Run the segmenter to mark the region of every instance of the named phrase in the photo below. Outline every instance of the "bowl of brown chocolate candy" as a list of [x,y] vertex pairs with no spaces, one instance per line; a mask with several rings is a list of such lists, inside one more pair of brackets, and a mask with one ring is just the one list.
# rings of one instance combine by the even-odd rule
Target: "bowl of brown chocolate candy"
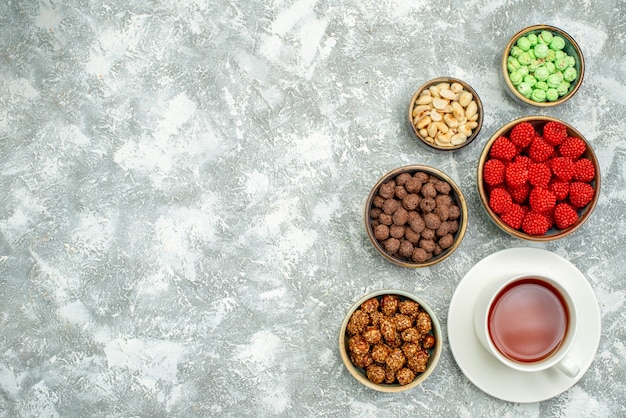
[[437,169],[423,165],[409,165],[394,169],[381,177],[373,187],[365,202],[364,217],[367,234],[376,251],[389,261],[398,265],[411,268],[427,267],[442,261],[448,257],[458,248],[466,232],[468,213],[466,201],[459,187],[449,176]]
[[339,336],[339,348],[343,363],[351,375],[358,381],[367,387],[382,392],[399,392],[411,389],[424,381],[435,369],[442,350],[441,329],[439,322],[434,312],[421,298],[401,290],[380,290],[365,295],[355,302],[348,311],[341,326]]

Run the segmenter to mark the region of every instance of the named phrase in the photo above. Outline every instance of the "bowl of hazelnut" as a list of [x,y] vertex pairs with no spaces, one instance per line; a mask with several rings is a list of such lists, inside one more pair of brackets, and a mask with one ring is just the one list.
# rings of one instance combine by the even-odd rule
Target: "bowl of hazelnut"
[[534,25],[521,30],[510,39],[504,50],[501,61],[501,72],[507,90],[514,99],[520,103],[543,108],[555,106],[567,101],[578,91],[584,78],[585,64],[582,52],[575,40],[567,33],[561,29],[548,25]]
[[477,183],[480,199],[489,216],[500,229],[517,238],[532,241],[552,241],[568,236],[583,226],[592,214],[600,194],[601,174],[597,158],[590,144],[579,131],[572,126],[556,118],[545,116],[528,116],[511,121],[495,132],[485,146],[480,157],[477,170]]
[[394,169],[382,176],[370,191],[364,206],[364,217],[366,232],[376,251],[389,261],[400,266],[412,268],[427,267],[442,261],[451,255],[459,246],[467,229],[468,213],[466,201],[459,187],[449,176],[437,169],[423,165],[409,165]]
[[442,352],[441,328],[435,313],[421,298],[401,290],[381,290],[364,295],[350,307],[342,323],[339,335],[339,349],[342,360],[349,373],[358,381],[367,387],[382,392],[401,392],[412,388],[422,383],[434,370]]
[[427,146],[434,149],[451,151],[465,147],[475,139],[481,129],[483,120],[483,105],[476,91],[467,83],[459,79],[448,77],[439,77],[426,82],[415,91],[409,103],[408,120],[416,137]]

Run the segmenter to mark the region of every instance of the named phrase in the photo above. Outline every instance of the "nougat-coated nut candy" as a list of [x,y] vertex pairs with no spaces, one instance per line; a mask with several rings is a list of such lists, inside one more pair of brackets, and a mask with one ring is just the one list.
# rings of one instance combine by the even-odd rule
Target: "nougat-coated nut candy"
[[410,369],[406,367],[404,367],[396,372],[396,378],[399,384],[403,386],[408,384],[412,382],[415,378],[415,373]]
[[372,364],[366,367],[366,375],[368,379],[372,382],[376,384],[381,384],[385,380],[386,374],[385,369],[383,366],[376,364]]

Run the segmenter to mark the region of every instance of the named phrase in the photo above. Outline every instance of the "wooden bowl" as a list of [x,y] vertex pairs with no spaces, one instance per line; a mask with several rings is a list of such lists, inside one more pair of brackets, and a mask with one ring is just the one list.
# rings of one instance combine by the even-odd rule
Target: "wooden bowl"
[[[365,202],[364,209],[364,214],[365,228],[368,236],[376,251],[389,261],[400,266],[412,268],[417,268],[430,266],[442,261],[451,255],[458,247],[462,241],[467,228],[468,218],[468,211],[466,201],[461,190],[455,182],[447,175],[441,171],[432,167],[421,165],[409,165],[394,169],[382,176],[376,183],[371,190]],[[406,173],[413,175],[418,172],[423,172],[447,183],[450,185],[450,197],[452,201],[460,210],[460,215],[457,220],[458,226],[457,230],[453,234],[453,244],[440,253],[425,261],[419,262],[400,257],[396,254],[389,254],[381,243],[376,239],[372,223],[373,220],[371,212],[374,206],[374,200],[378,193],[382,185],[396,178],[401,174]]]
[[[517,102],[528,105],[544,108],[556,106],[565,102],[574,96],[582,84],[585,71],[585,64],[582,52],[575,40],[568,34],[564,31],[556,27],[548,25],[534,25],[521,30],[511,38],[504,49],[501,61],[501,72],[507,91]],[[508,60],[512,49],[520,38],[530,34],[539,35],[542,31],[547,31],[559,36],[565,41],[565,46],[563,49],[568,55],[574,57],[575,61],[574,67],[578,74],[577,78],[571,83],[567,92],[556,100],[539,102],[532,99],[521,94],[511,80],[508,68]]]
[[[475,139],[482,127],[483,121],[483,105],[477,93],[470,85],[463,81],[455,78],[447,77],[439,77],[431,80],[425,83],[415,91],[409,103],[408,116],[408,120],[413,132],[420,142],[433,149],[444,151],[454,151],[466,147]],[[472,118],[474,120],[465,121],[461,118],[454,118],[459,124],[456,128],[453,124],[449,129],[450,137],[458,133],[464,132],[463,125],[471,126],[471,132],[463,142],[457,143],[454,139],[449,143],[443,141],[443,137],[440,138],[423,135],[424,132],[415,125],[421,124],[422,117],[430,117],[428,110],[416,112],[416,106],[420,106],[420,95],[428,93],[437,86],[441,86],[446,84],[450,85],[454,84],[462,86],[463,90],[472,94],[472,99],[476,104],[476,117]],[[438,112],[438,114],[443,115],[447,114],[455,117],[450,107]]]
[[[345,316],[340,328],[339,337],[339,351],[344,365],[351,375],[359,382],[371,389],[382,392],[401,392],[414,388],[423,382],[435,369],[440,357],[442,349],[442,333],[440,324],[434,311],[426,304],[424,300],[410,293],[400,290],[391,289],[389,290],[381,290],[370,293],[362,297],[352,305]],[[391,384],[379,383],[381,384],[374,383],[368,379],[364,369],[356,366],[352,363],[348,349],[348,345],[349,337],[346,329],[351,316],[366,301],[372,298],[380,298],[385,295],[397,295],[400,300],[409,299],[419,304],[422,310],[430,316],[432,325],[432,329],[429,334],[433,335],[435,339],[435,345],[427,350],[429,354],[429,358],[425,372],[417,373],[414,380],[410,383],[405,385],[401,385],[397,383]]]
[[[600,170],[597,158],[590,144],[579,131],[567,123],[555,118],[546,116],[530,116],[517,119],[508,123],[495,132],[486,144],[481,154],[478,165],[477,172],[477,183],[479,195],[483,206],[490,217],[501,230],[517,238],[525,240],[539,242],[556,240],[570,235],[580,228],[590,217],[595,207],[600,194],[601,178]],[[581,157],[588,158],[592,163],[595,168],[595,179],[590,183],[595,190],[594,196],[589,204],[583,208],[577,210],[579,217],[578,221],[569,227],[561,230],[553,227],[544,235],[536,236],[527,234],[523,231],[514,229],[503,222],[500,218],[489,206],[489,197],[483,174],[484,165],[488,158],[490,150],[492,145],[499,137],[504,136],[508,138],[512,128],[522,122],[528,122],[534,127],[537,132],[542,132],[543,126],[550,121],[563,123],[567,128],[567,136],[579,138],[585,142],[586,146],[586,151]]]

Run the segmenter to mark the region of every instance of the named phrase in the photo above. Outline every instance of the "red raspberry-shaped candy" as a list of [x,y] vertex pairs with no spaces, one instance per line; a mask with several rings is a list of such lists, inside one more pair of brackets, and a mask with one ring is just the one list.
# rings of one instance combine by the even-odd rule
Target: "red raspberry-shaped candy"
[[527,208],[520,205],[513,203],[509,211],[501,215],[500,218],[504,223],[515,230],[519,230],[521,227],[523,219],[527,212]]
[[528,146],[536,135],[534,128],[529,122],[521,122],[512,128],[509,137],[511,142],[520,148],[524,148]]
[[563,202],[556,205],[554,212],[554,217],[555,223],[557,228],[562,229],[568,228],[576,223],[578,219],[578,215],[576,211],[573,207],[566,203]]
[[558,148],[560,155],[566,157],[576,160],[582,156],[586,150],[586,146],[585,142],[581,139],[576,137],[567,137],[559,146]]
[[581,182],[572,182],[570,185],[569,200],[573,207],[577,208],[581,208],[585,206],[590,203],[594,196],[595,191],[591,185],[587,183]]
[[549,230],[551,226],[551,222],[549,218],[544,214],[538,213],[531,210],[531,211],[527,213],[522,222],[522,230],[526,233],[533,236],[538,236],[543,235]]
[[514,158],[513,162],[517,162],[525,164],[527,166],[533,161],[527,155],[519,154]]
[[490,159],[485,162],[483,168],[483,175],[484,181],[487,185],[494,186],[504,183],[505,177],[505,165],[502,161],[495,159]]
[[548,189],[543,187],[536,187],[531,189],[529,197],[529,202],[531,210],[537,212],[541,213],[545,213],[551,210],[555,207],[556,203],[556,198],[555,194]]
[[560,145],[567,136],[567,128],[562,122],[551,121],[546,123],[543,130],[543,137],[545,141],[551,145]]
[[497,214],[502,214],[508,212],[511,208],[512,203],[513,205],[512,199],[508,191],[501,187],[495,189],[491,191],[489,199],[489,207]]
[[539,137],[535,137],[531,143],[528,153],[528,155],[533,161],[538,162],[543,162],[547,160],[553,154],[554,150],[553,146],[547,143],[543,138]]
[[506,166],[505,174],[505,178],[507,186],[512,189],[518,188],[527,183],[529,174],[528,169],[528,165],[523,161],[514,161]]
[[553,179],[550,183],[548,187],[555,195],[558,202],[566,199],[569,194],[569,189],[570,183],[568,182],[556,179]]
[[525,203],[529,196],[530,190],[530,185],[527,183],[517,188],[511,189],[509,189],[513,202],[519,204]]
[[552,172],[549,166],[545,163],[533,163],[535,162],[529,164],[528,169],[528,177],[529,183],[533,186],[547,187],[552,177]]
[[591,160],[585,158],[581,158],[574,163],[573,176],[574,180],[578,181],[587,182],[591,182],[595,177],[595,168]]
[[574,174],[574,165],[573,161],[569,158],[565,157],[556,157],[549,160],[550,167],[552,171],[560,180],[565,181],[570,181]]
[[516,146],[508,139],[506,137],[500,136],[494,142],[491,147],[490,152],[490,157],[504,161],[511,161],[518,153]]

